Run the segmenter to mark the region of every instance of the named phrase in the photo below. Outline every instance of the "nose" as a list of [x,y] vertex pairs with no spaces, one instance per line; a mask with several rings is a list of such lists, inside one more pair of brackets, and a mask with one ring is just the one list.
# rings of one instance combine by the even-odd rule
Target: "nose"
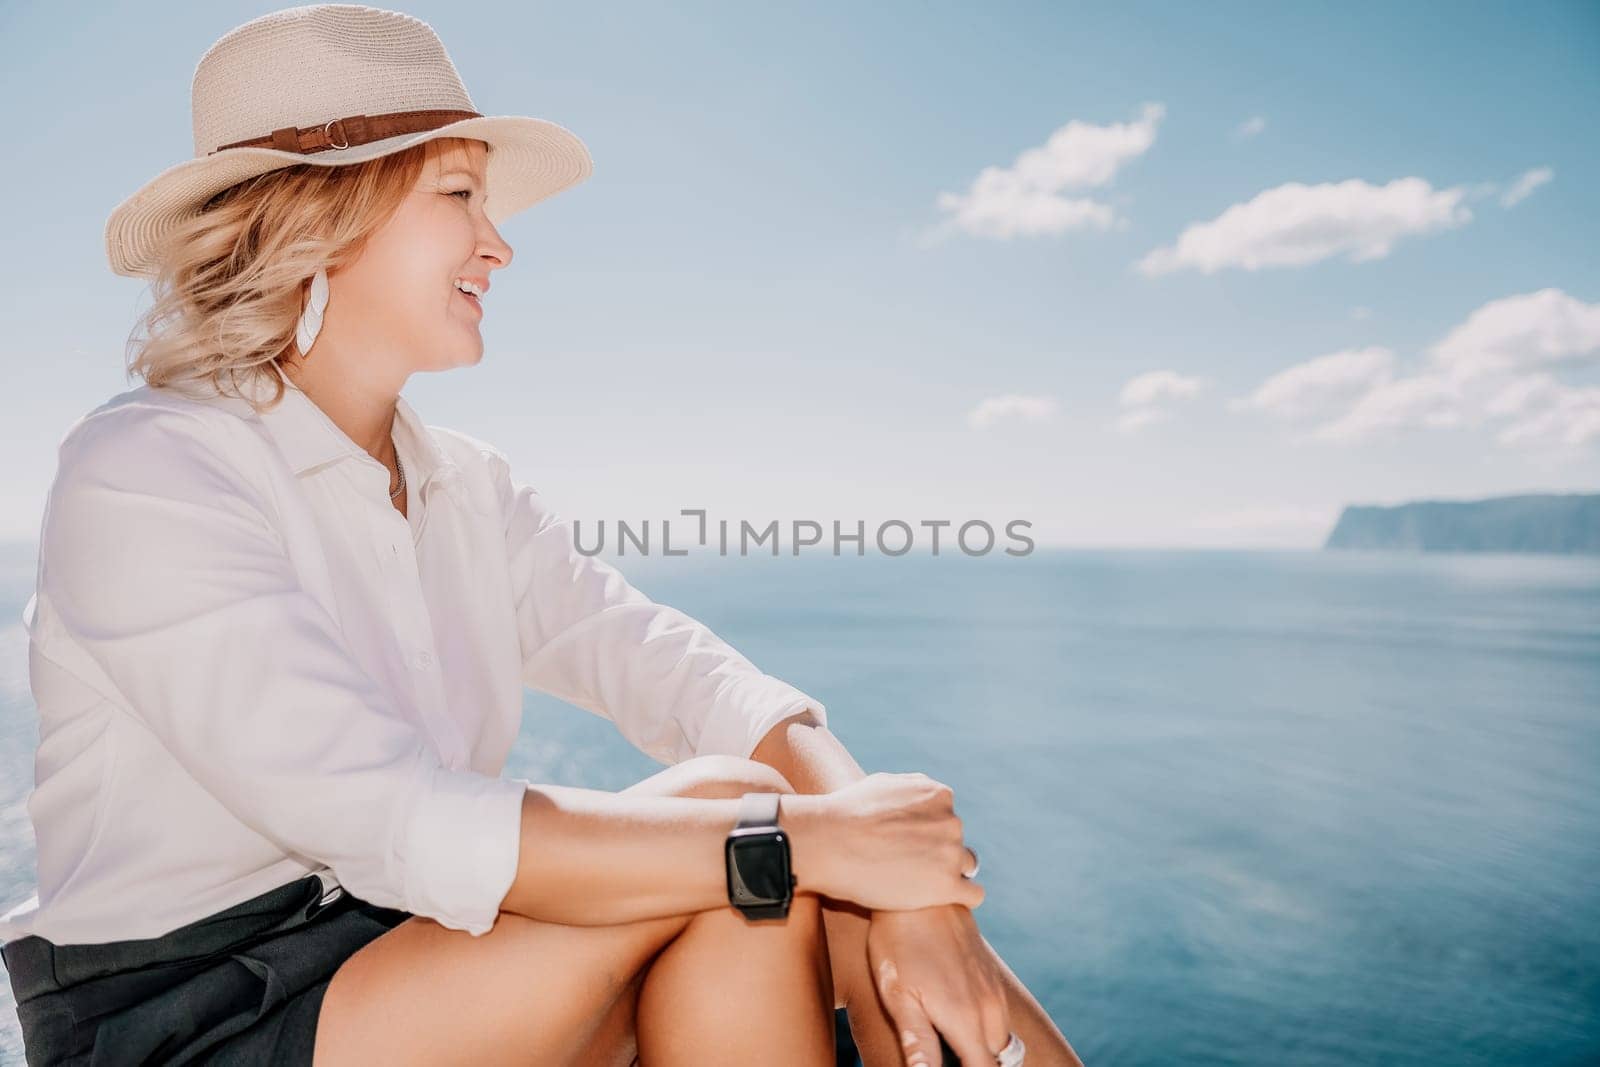
[[513,249],[501,236],[493,223],[484,215],[480,232],[478,256],[491,262],[490,269],[497,269],[509,265],[513,257]]

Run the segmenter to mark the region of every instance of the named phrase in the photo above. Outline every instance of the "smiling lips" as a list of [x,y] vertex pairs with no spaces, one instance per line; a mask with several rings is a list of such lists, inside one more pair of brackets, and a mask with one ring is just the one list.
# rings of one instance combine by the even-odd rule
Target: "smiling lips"
[[454,288],[470,301],[481,314],[482,310],[482,298],[488,288],[487,278],[481,281],[476,279],[460,278],[454,284]]

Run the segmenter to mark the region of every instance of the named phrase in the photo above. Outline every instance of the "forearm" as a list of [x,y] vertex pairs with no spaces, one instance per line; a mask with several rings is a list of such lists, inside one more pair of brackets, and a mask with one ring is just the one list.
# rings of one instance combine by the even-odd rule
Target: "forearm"
[[[570,925],[606,925],[727,907],[723,852],[728,831],[736,823],[739,800],[634,795],[567,786],[540,785],[529,788],[523,803],[521,848],[516,876],[502,904],[502,910]],[[778,769],[798,792],[780,800],[780,820],[789,833],[798,894],[820,891],[808,875],[820,870],[819,841],[827,832],[819,827],[818,797],[866,777],[865,773],[831,731],[816,725],[802,712],[771,729],[750,757]]]
[[830,730],[813,722],[807,713],[802,712],[779,723],[768,732],[751,755],[752,759],[775,768],[802,794],[830,793],[863,778],[867,775],[842,743]]
[[[623,794],[569,786],[539,785],[528,788],[522,804],[521,845],[516,875],[500,910],[569,925],[608,925],[728,907],[723,848],[729,831],[736,824],[739,800]],[[812,853],[822,835],[815,824],[820,816],[818,797],[785,795],[780,802],[780,817],[790,837],[799,894],[819,891],[805,875],[821,869]]]

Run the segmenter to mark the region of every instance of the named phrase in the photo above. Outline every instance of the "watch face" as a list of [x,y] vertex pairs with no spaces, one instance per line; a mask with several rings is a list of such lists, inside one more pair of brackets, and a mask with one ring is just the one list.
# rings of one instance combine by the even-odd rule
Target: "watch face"
[[779,831],[769,834],[734,839],[729,844],[733,862],[729,865],[730,893],[735,900],[749,903],[782,901],[787,897],[790,884],[788,844]]

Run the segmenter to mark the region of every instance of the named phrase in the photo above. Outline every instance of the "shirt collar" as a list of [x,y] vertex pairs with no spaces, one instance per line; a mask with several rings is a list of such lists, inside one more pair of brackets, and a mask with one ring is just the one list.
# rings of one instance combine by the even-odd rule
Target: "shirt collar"
[[[348,457],[371,454],[353,441],[300,387],[290,380],[274,360],[266,364],[285,386],[282,401],[259,413],[297,477]],[[458,465],[445,453],[408,401],[397,394],[394,438],[406,464],[406,477],[416,485],[420,495],[431,485],[452,483],[460,473]],[[270,376],[239,381],[239,392],[258,401],[270,401],[273,391]]]

